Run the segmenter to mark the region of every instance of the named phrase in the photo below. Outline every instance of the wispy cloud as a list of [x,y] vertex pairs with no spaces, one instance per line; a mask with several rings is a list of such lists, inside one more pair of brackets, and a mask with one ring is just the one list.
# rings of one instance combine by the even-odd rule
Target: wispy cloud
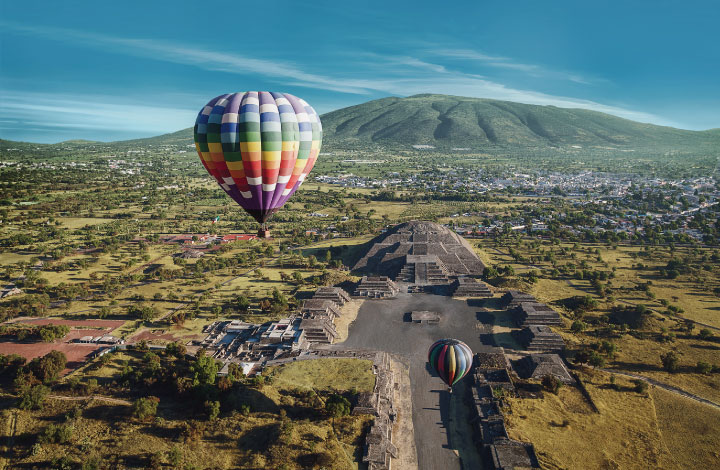
[[520,62],[508,57],[490,55],[483,52],[469,49],[430,49],[428,52],[432,55],[458,60],[473,61],[479,62],[483,65],[489,67],[503,69],[514,70],[538,77],[542,76],[561,80],[565,80],[583,84],[589,84],[600,80],[584,78],[580,74],[559,70],[553,70],[537,64],[531,64]]
[[135,135],[155,135],[188,127],[188,122],[193,123],[198,110],[169,107],[155,104],[128,103],[128,99],[99,95],[57,94],[53,93],[0,91],[0,121],[0,127],[7,128],[38,129],[37,142],[49,141],[42,134],[42,129],[85,129],[95,131],[105,131],[105,134],[123,136],[129,138]]
[[[181,64],[206,70],[243,75],[257,75],[284,85],[315,88],[346,94],[372,96],[392,95],[405,96],[420,93],[436,93],[496,99],[570,108],[584,108],[608,113],[635,120],[672,125],[658,116],[617,106],[611,106],[584,99],[547,94],[536,91],[509,87],[483,76],[452,69],[447,65],[435,63],[426,56],[480,61],[490,67],[510,69],[529,74],[546,74],[551,72],[538,65],[521,63],[508,58],[466,49],[436,49],[419,56],[366,53],[344,59],[343,65],[326,74],[310,73],[292,62],[253,57],[232,52],[211,50],[195,46],[152,39],[130,38],[66,29],[0,23],[9,32],[31,35],[130,56]],[[113,99],[98,97],[89,100],[85,97],[48,95],[41,100],[29,98],[23,93],[3,103],[4,110],[0,117],[8,117],[8,110],[23,116],[29,121],[42,122],[37,116],[43,113],[52,112],[57,122],[64,126],[76,125],[94,128],[98,126],[167,132],[183,128],[193,121],[195,111],[132,105]],[[580,83],[586,83],[581,75],[559,72],[565,79]],[[357,70],[363,70],[365,78],[358,79]],[[338,99],[340,105],[348,104],[348,99]],[[349,69],[356,71],[352,76],[347,76]],[[322,68],[327,69],[329,64],[323,63]],[[41,107],[31,104],[43,102]],[[166,116],[174,116],[169,122]]]
[[284,82],[292,80],[296,85],[354,94],[368,94],[368,88],[364,86],[364,82],[355,83],[347,80],[339,80],[306,72],[290,62],[263,59],[232,53],[214,51],[185,44],[179,44],[155,39],[127,38],[60,28],[26,26],[4,23],[0,23],[7,30],[18,33],[44,37],[50,40],[75,43],[86,47],[101,48],[107,51],[109,47],[114,52],[156,60],[195,66],[206,70],[240,74],[257,74]]

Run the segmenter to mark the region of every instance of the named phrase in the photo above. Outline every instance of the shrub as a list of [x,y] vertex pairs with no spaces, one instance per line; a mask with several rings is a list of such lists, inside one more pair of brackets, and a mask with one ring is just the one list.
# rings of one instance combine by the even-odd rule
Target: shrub
[[707,328],[704,328],[699,331],[699,338],[705,340],[711,339],[713,335],[711,330]]
[[339,417],[349,415],[351,410],[351,405],[349,401],[342,396],[337,394],[333,394],[326,400],[325,408],[329,415],[333,417]]
[[706,375],[711,373],[713,369],[713,366],[709,363],[702,361],[698,361],[696,367],[696,371],[701,374],[705,374]]
[[661,355],[661,361],[665,370],[672,373],[676,372],[679,368],[679,357],[674,351],[670,351]]
[[542,378],[541,383],[546,390],[555,394],[558,394],[560,389],[563,385],[562,382],[552,375],[547,375]]
[[44,443],[59,443],[61,444],[69,442],[73,434],[73,429],[72,425],[65,423],[67,424],[57,425],[53,424],[49,425],[39,437],[39,442]]
[[41,408],[50,390],[49,388],[43,385],[36,385],[26,389],[20,396],[19,408],[27,410],[37,409]]
[[206,401],[204,405],[209,419],[210,421],[215,420],[219,416],[220,412],[220,401]]
[[647,391],[648,387],[648,384],[644,381],[639,379],[635,379],[631,382],[633,382],[634,386],[633,390],[638,393],[643,394]]
[[572,324],[571,329],[574,333],[579,333],[585,330],[587,326],[585,323],[579,320],[575,320]]
[[155,416],[157,412],[157,408],[160,400],[156,397],[151,396],[147,397],[140,398],[133,403],[132,410],[132,414],[137,418],[143,420],[151,418]]

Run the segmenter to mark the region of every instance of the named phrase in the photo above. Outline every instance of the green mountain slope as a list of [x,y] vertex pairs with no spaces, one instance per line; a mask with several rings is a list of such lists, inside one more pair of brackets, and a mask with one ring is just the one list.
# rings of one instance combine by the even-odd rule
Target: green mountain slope
[[321,117],[324,131],[324,145],[334,146],[371,143],[394,146],[429,145],[440,147],[468,147],[477,150],[490,147],[552,147],[573,145],[603,147],[629,147],[667,151],[675,149],[720,150],[720,131],[690,131],[636,122],[603,113],[582,109],[569,109],[493,100],[442,95],[417,95],[406,98],[385,98],[327,113]]
[[[321,116],[324,132],[323,145],[326,149],[377,146],[409,149],[414,145],[430,145],[439,149],[456,148],[467,148],[474,151],[501,149],[520,152],[529,149],[552,153],[558,149],[578,147],[590,149],[642,150],[646,156],[677,155],[720,156],[720,129],[692,131],[641,123],[590,110],[560,108],[486,99],[429,94],[401,98],[384,98],[330,112]],[[106,143],[81,141],[69,141],[53,145],[31,144],[0,140],[0,151],[11,147],[39,149],[47,147],[68,149],[97,147],[106,150],[166,146],[187,147],[193,144],[192,127],[175,132],[149,138]]]

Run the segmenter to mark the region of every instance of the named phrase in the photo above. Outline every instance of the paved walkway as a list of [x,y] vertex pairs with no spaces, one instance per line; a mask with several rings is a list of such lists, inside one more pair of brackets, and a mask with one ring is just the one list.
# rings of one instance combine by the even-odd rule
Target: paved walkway
[[[447,297],[425,294],[401,294],[394,300],[367,300],[360,309],[356,321],[350,325],[349,336],[346,341],[332,346],[337,349],[372,349],[384,351],[403,357],[409,363],[412,399],[412,417],[420,470],[473,470],[482,468],[481,460],[473,440],[468,418],[470,410],[465,401],[465,381],[455,386],[453,395],[449,394],[445,385],[438,377],[427,369],[427,349],[435,340],[448,337],[460,339],[474,349],[481,345],[481,335],[490,335],[492,327],[478,321],[478,308],[469,306],[466,301],[455,300]],[[438,325],[422,325],[406,321],[410,311],[425,310],[440,312],[443,317]]]

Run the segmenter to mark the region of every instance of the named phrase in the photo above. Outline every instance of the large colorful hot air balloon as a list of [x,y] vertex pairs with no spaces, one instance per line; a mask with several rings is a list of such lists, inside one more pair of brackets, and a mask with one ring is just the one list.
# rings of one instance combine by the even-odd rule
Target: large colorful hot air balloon
[[245,92],[220,95],[212,100],[199,112],[194,129],[194,139],[198,153],[205,167],[227,194],[261,224],[260,235],[267,236],[266,223],[269,217],[283,206],[302,183],[314,165],[321,147],[322,131],[320,119],[315,110],[303,100],[287,93],[264,92]]
[[461,341],[453,339],[441,339],[432,344],[428,352],[428,361],[433,369],[437,372],[440,377],[450,388],[468,373],[472,365],[473,355],[471,350],[466,344]]

